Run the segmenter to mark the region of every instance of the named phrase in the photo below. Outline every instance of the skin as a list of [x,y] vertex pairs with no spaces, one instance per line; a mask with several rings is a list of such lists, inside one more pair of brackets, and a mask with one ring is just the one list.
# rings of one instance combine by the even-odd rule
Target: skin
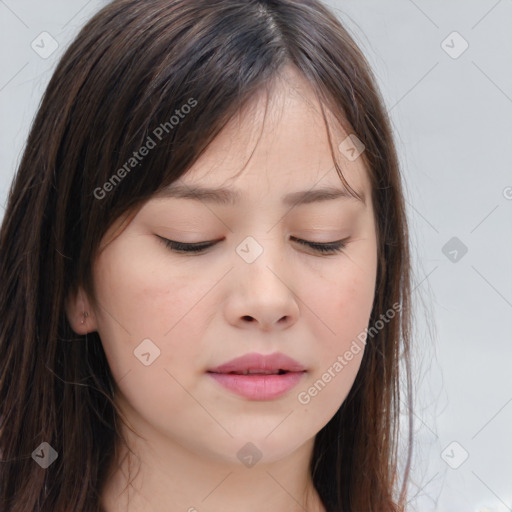
[[[351,161],[340,153],[338,161],[350,186],[366,195],[366,207],[355,199],[337,199],[292,207],[281,204],[283,194],[328,185],[343,188],[331,158],[326,128],[314,93],[300,76],[289,67],[269,98],[267,115],[264,121],[265,99],[257,95],[248,111],[233,119],[179,183],[240,189],[244,200],[234,206],[177,198],[151,198],[125,226],[116,222],[106,234],[93,268],[99,306],[95,310],[82,289],[67,302],[68,319],[77,334],[98,330],[117,386],[115,398],[133,432],[122,424],[122,432],[137,457],[128,458],[120,445],[119,467],[113,466],[101,498],[107,512],[156,511],[324,511],[308,473],[315,435],[326,425],[344,401],[359,369],[364,348],[307,404],[300,403],[296,395],[314,385],[368,325],[374,295],[377,266],[377,244],[370,182],[362,158]],[[267,401],[252,401],[229,392],[207,375],[206,370],[249,352],[269,353],[282,352],[303,364],[308,371],[299,385],[282,397]],[[223,240],[200,255],[172,253],[157,236],[188,243]],[[293,240],[289,236],[321,243],[351,237],[344,251],[327,257]],[[147,337],[160,349],[160,356],[147,367],[134,356],[133,350]],[[263,248],[263,253],[250,265],[239,256],[235,249],[249,235]],[[249,441],[263,454],[255,465],[246,468],[236,454]],[[330,122],[334,148],[348,135],[339,126]],[[126,488],[129,461],[134,481]],[[246,167],[237,177],[233,177],[249,159]],[[83,310],[90,315],[81,323]]]

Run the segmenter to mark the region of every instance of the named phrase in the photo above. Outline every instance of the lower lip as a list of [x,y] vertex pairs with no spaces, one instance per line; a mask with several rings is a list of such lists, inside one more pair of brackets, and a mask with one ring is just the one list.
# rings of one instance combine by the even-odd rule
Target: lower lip
[[252,400],[269,400],[277,398],[283,395],[295,387],[302,378],[305,372],[289,372],[281,375],[273,374],[268,375],[259,374],[245,375],[235,374],[209,373],[208,374],[221,385],[239,395]]

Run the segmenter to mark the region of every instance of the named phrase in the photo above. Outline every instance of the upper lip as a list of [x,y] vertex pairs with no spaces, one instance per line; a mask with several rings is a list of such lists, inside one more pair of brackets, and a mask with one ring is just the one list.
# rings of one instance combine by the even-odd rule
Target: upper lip
[[306,370],[299,362],[280,352],[267,355],[256,353],[250,353],[229,361],[214,368],[209,369],[208,372],[215,373],[230,373],[235,372],[239,373],[248,372],[277,372],[281,370],[289,372],[301,372]]

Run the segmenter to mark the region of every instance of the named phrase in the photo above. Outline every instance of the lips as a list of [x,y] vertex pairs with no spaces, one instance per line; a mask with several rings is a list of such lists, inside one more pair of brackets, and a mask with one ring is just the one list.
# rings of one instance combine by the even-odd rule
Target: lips
[[299,362],[281,353],[275,353],[266,355],[255,353],[250,353],[232,360],[209,370],[210,373],[222,373],[227,374],[231,373],[244,375],[251,374],[281,374],[291,372],[302,372],[306,370]]
[[291,358],[281,353],[266,355],[252,353],[235,359],[207,371],[208,375],[224,388],[238,395],[251,400],[272,400],[284,395],[300,382],[306,373],[306,369],[299,363]]

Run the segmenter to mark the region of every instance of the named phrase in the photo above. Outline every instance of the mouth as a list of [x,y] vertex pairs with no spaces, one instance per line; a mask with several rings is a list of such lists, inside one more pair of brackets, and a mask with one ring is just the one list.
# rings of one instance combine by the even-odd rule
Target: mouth
[[265,355],[253,353],[240,357],[207,371],[207,375],[224,388],[237,395],[252,400],[271,400],[283,396],[296,386],[308,371],[301,364],[291,358],[280,353]]
[[212,373],[228,375],[282,375],[287,373],[291,373],[290,371],[281,369],[272,371],[273,370],[253,369],[249,370],[246,370],[226,372],[208,371],[208,373]]

